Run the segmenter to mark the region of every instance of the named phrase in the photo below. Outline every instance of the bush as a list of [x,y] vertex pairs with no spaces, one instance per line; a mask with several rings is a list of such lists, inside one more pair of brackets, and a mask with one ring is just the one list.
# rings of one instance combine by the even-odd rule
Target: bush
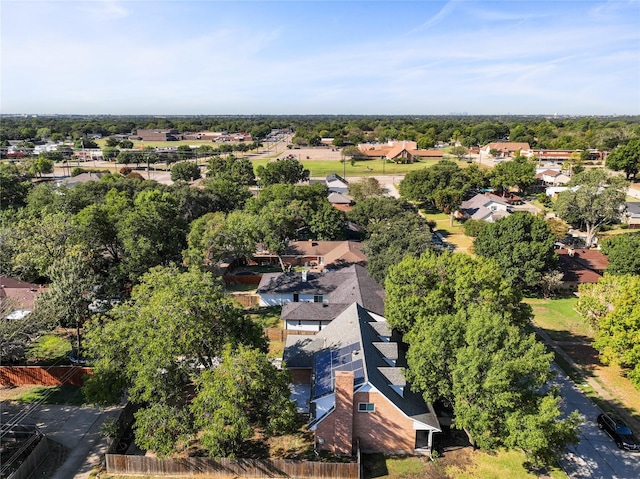
[[76,167],[72,169],[70,173],[71,177],[75,177],[86,172],[86,170],[80,167]]
[[126,176],[132,172],[134,170],[130,167],[126,167],[126,166],[119,169],[119,173],[123,176]]
[[486,222],[481,220],[467,219],[464,224],[464,235],[471,237],[477,237],[480,233],[480,232],[487,224]]

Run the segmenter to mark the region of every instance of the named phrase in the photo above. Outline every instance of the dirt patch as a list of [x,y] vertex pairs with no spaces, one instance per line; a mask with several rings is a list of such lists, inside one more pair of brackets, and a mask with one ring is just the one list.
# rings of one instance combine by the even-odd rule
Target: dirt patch
[[23,395],[29,392],[38,387],[33,385],[26,385],[22,386],[0,386],[0,401],[15,401]]

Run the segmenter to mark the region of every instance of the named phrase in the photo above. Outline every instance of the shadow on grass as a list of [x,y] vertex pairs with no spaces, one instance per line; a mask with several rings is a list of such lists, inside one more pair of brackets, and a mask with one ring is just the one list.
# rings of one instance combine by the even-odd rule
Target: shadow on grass
[[58,405],[72,405],[81,406],[84,402],[84,398],[81,387],[66,385],[60,386],[52,386],[48,387],[42,386],[37,387],[16,399],[17,403],[33,403],[42,401],[41,404]]

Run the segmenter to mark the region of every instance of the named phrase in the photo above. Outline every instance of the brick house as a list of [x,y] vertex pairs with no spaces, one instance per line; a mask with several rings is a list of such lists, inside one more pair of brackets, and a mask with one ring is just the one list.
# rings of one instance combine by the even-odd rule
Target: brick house
[[283,357],[284,364],[292,374],[294,396],[301,410],[310,414],[309,430],[314,430],[316,449],[350,456],[359,444],[362,452],[371,453],[375,452],[405,454],[430,454],[434,432],[442,432],[433,406],[425,403],[421,395],[412,391],[404,376],[404,361],[396,339],[384,318],[376,319],[365,308],[354,302],[321,331],[314,336],[288,335]]
[[[298,266],[306,266],[312,269],[322,270],[328,268],[337,269],[348,265],[355,264],[365,265],[366,261],[366,257],[361,250],[361,243],[352,241],[324,241],[309,240],[305,241],[291,241],[281,257],[282,261],[285,265]],[[279,260],[277,256],[265,250],[261,250],[256,252],[253,256],[253,261],[258,264],[268,263],[279,264]]]

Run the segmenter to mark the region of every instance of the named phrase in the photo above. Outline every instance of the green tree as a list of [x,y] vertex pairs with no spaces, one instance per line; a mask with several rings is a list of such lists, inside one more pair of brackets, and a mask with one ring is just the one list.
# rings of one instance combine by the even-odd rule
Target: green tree
[[292,184],[308,180],[310,172],[299,161],[294,158],[285,158],[276,161],[267,163],[266,166],[259,165],[256,170],[257,175],[260,179],[261,186],[266,186],[279,183]]
[[367,270],[373,279],[382,285],[390,267],[399,262],[407,255],[418,257],[433,246],[431,230],[425,219],[413,212],[404,212],[403,214],[371,224],[368,229],[369,236],[363,245],[363,251],[367,256]]
[[632,177],[637,178],[638,173],[640,170],[640,138],[628,142],[626,145],[616,147],[607,157],[605,163],[606,167],[615,171],[624,171],[627,181]]
[[640,334],[640,276],[631,274],[619,275],[606,274],[597,284],[586,284],[579,287],[580,296],[576,308],[585,319],[589,320],[596,328],[596,338],[594,346],[600,354],[600,360],[605,364],[614,364],[623,368],[625,374],[636,388],[640,391],[640,343],[637,338]]
[[551,354],[531,335],[525,334],[523,326],[531,314],[530,307],[521,303],[521,293],[496,274],[497,264],[490,260],[446,253],[438,255],[428,252],[419,258],[407,257],[400,263],[390,268],[386,283],[387,298],[385,307],[390,325],[406,333],[404,338],[408,346],[407,361],[408,365],[407,380],[430,402],[441,400],[453,406],[455,427],[466,431],[473,443],[484,449],[495,449],[503,446],[522,449],[533,462],[548,463],[568,444],[577,442],[578,414],[574,413],[567,419],[560,420],[559,400],[552,391],[545,391],[543,387],[553,374],[550,368]]
[[219,156],[214,156],[207,162],[207,177],[218,180],[223,179],[247,186],[254,185],[256,181],[252,163],[250,159],[246,158],[238,159],[230,156],[223,158]]
[[7,208],[18,208],[24,205],[26,201],[27,195],[32,186],[27,177],[21,173],[17,166],[8,164],[0,163],[0,210]]
[[130,401],[141,405],[134,428],[137,445],[150,448],[160,455],[168,455],[181,445],[180,440],[193,429],[193,417],[189,413],[188,398],[192,391],[191,386],[204,372],[217,367],[217,360],[227,348],[236,349],[241,345],[266,351],[266,343],[261,328],[247,318],[210,274],[194,270],[182,273],[175,266],[154,268],[142,277],[140,284],[134,287],[129,301],[113,308],[108,315],[95,318],[86,326],[86,348],[94,363],[94,373],[85,384],[84,392],[88,400],[100,404],[118,403],[125,392]]
[[[117,146],[118,146],[123,149],[131,149],[135,146],[134,145],[133,141],[127,139],[125,140],[121,140],[121,141],[117,143]],[[114,145],[112,146],[116,146],[116,145]]]
[[376,178],[370,177],[366,177],[357,182],[353,182],[349,183],[348,191],[350,196],[356,201],[360,201],[369,198],[382,196],[384,189]]
[[535,165],[524,157],[519,156],[510,161],[503,162],[495,166],[491,174],[491,184],[493,188],[500,189],[505,193],[511,187],[517,187],[522,194],[525,190],[535,182]]
[[462,146],[453,146],[455,147],[451,147],[449,151],[451,155],[455,156],[458,161],[461,161],[465,155],[466,155],[470,152],[469,151],[466,147]]
[[587,235],[586,240],[586,246],[590,247],[596,234],[604,224],[619,221],[625,202],[626,191],[628,184],[623,178],[611,175],[601,169],[591,169],[574,176],[569,184],[572,188],[559,194],[554,208],[561,218],[574,226],[585,230]]
[[44,156],[39,156],[29,160],[27,163],[27,168],[30,174],[40,177],[44,174],[53,173],[54,162]]
[[224,354],[220,365],[214,369],[205,371],[196,381],[197,394],[190,408],[196,418],[196,425],[203,430],[201,441],[210,455],[216,457],[224,456],[233,457],[242,452],[246,441],[253,436],[257,426],[270,436],[295,431],[297,414],[295,404],[291,401],[289,386],[290,378],[286,369],[277,369],[265,353],[252,349],[240,347],[237,352],[227,349]]
[[182,180],[185,181],[192,181],[201,177],[200,167],[196,164],[191,162],[181,162],[174,164],[171,168],[171,180],[174,181]]
[[554,270],[557,266],[557,256],[554,250],[555,238],[548,223],[542,218],[526,212],[517,212],[483,227],[474,241],[474,252],[481,256],[493,259],[499,264],[501,275],[518,287],[530,292],[538,290],[543,274]]
[[74,148],[77,149],[83,149],[81,148],[90,149],[95,149],[99,148],[98,144],[93,140],[85,137],[81,138],[78,138],[74,143]]
[[606,255],[609,262],[607,268],[607,272],[615,274],[633,274],[640,275],[640,233],[632,233],[628,234],[623,234],[610,237],[601,242],[600,246],[602,253]]
[[117,138],[113,137],[107,137],[105,141],[105,146],[108,147],[116,147],[118,146],[120,142]]
[[356,203],[353,207],[347,214],[347,219],[368,230],[373,225],[381,221],[391,220],[398,215],[402,215],[407,212],[412,212],[417,215],[415,207],[405,200],[386,196],[375,198],[367,198]]

